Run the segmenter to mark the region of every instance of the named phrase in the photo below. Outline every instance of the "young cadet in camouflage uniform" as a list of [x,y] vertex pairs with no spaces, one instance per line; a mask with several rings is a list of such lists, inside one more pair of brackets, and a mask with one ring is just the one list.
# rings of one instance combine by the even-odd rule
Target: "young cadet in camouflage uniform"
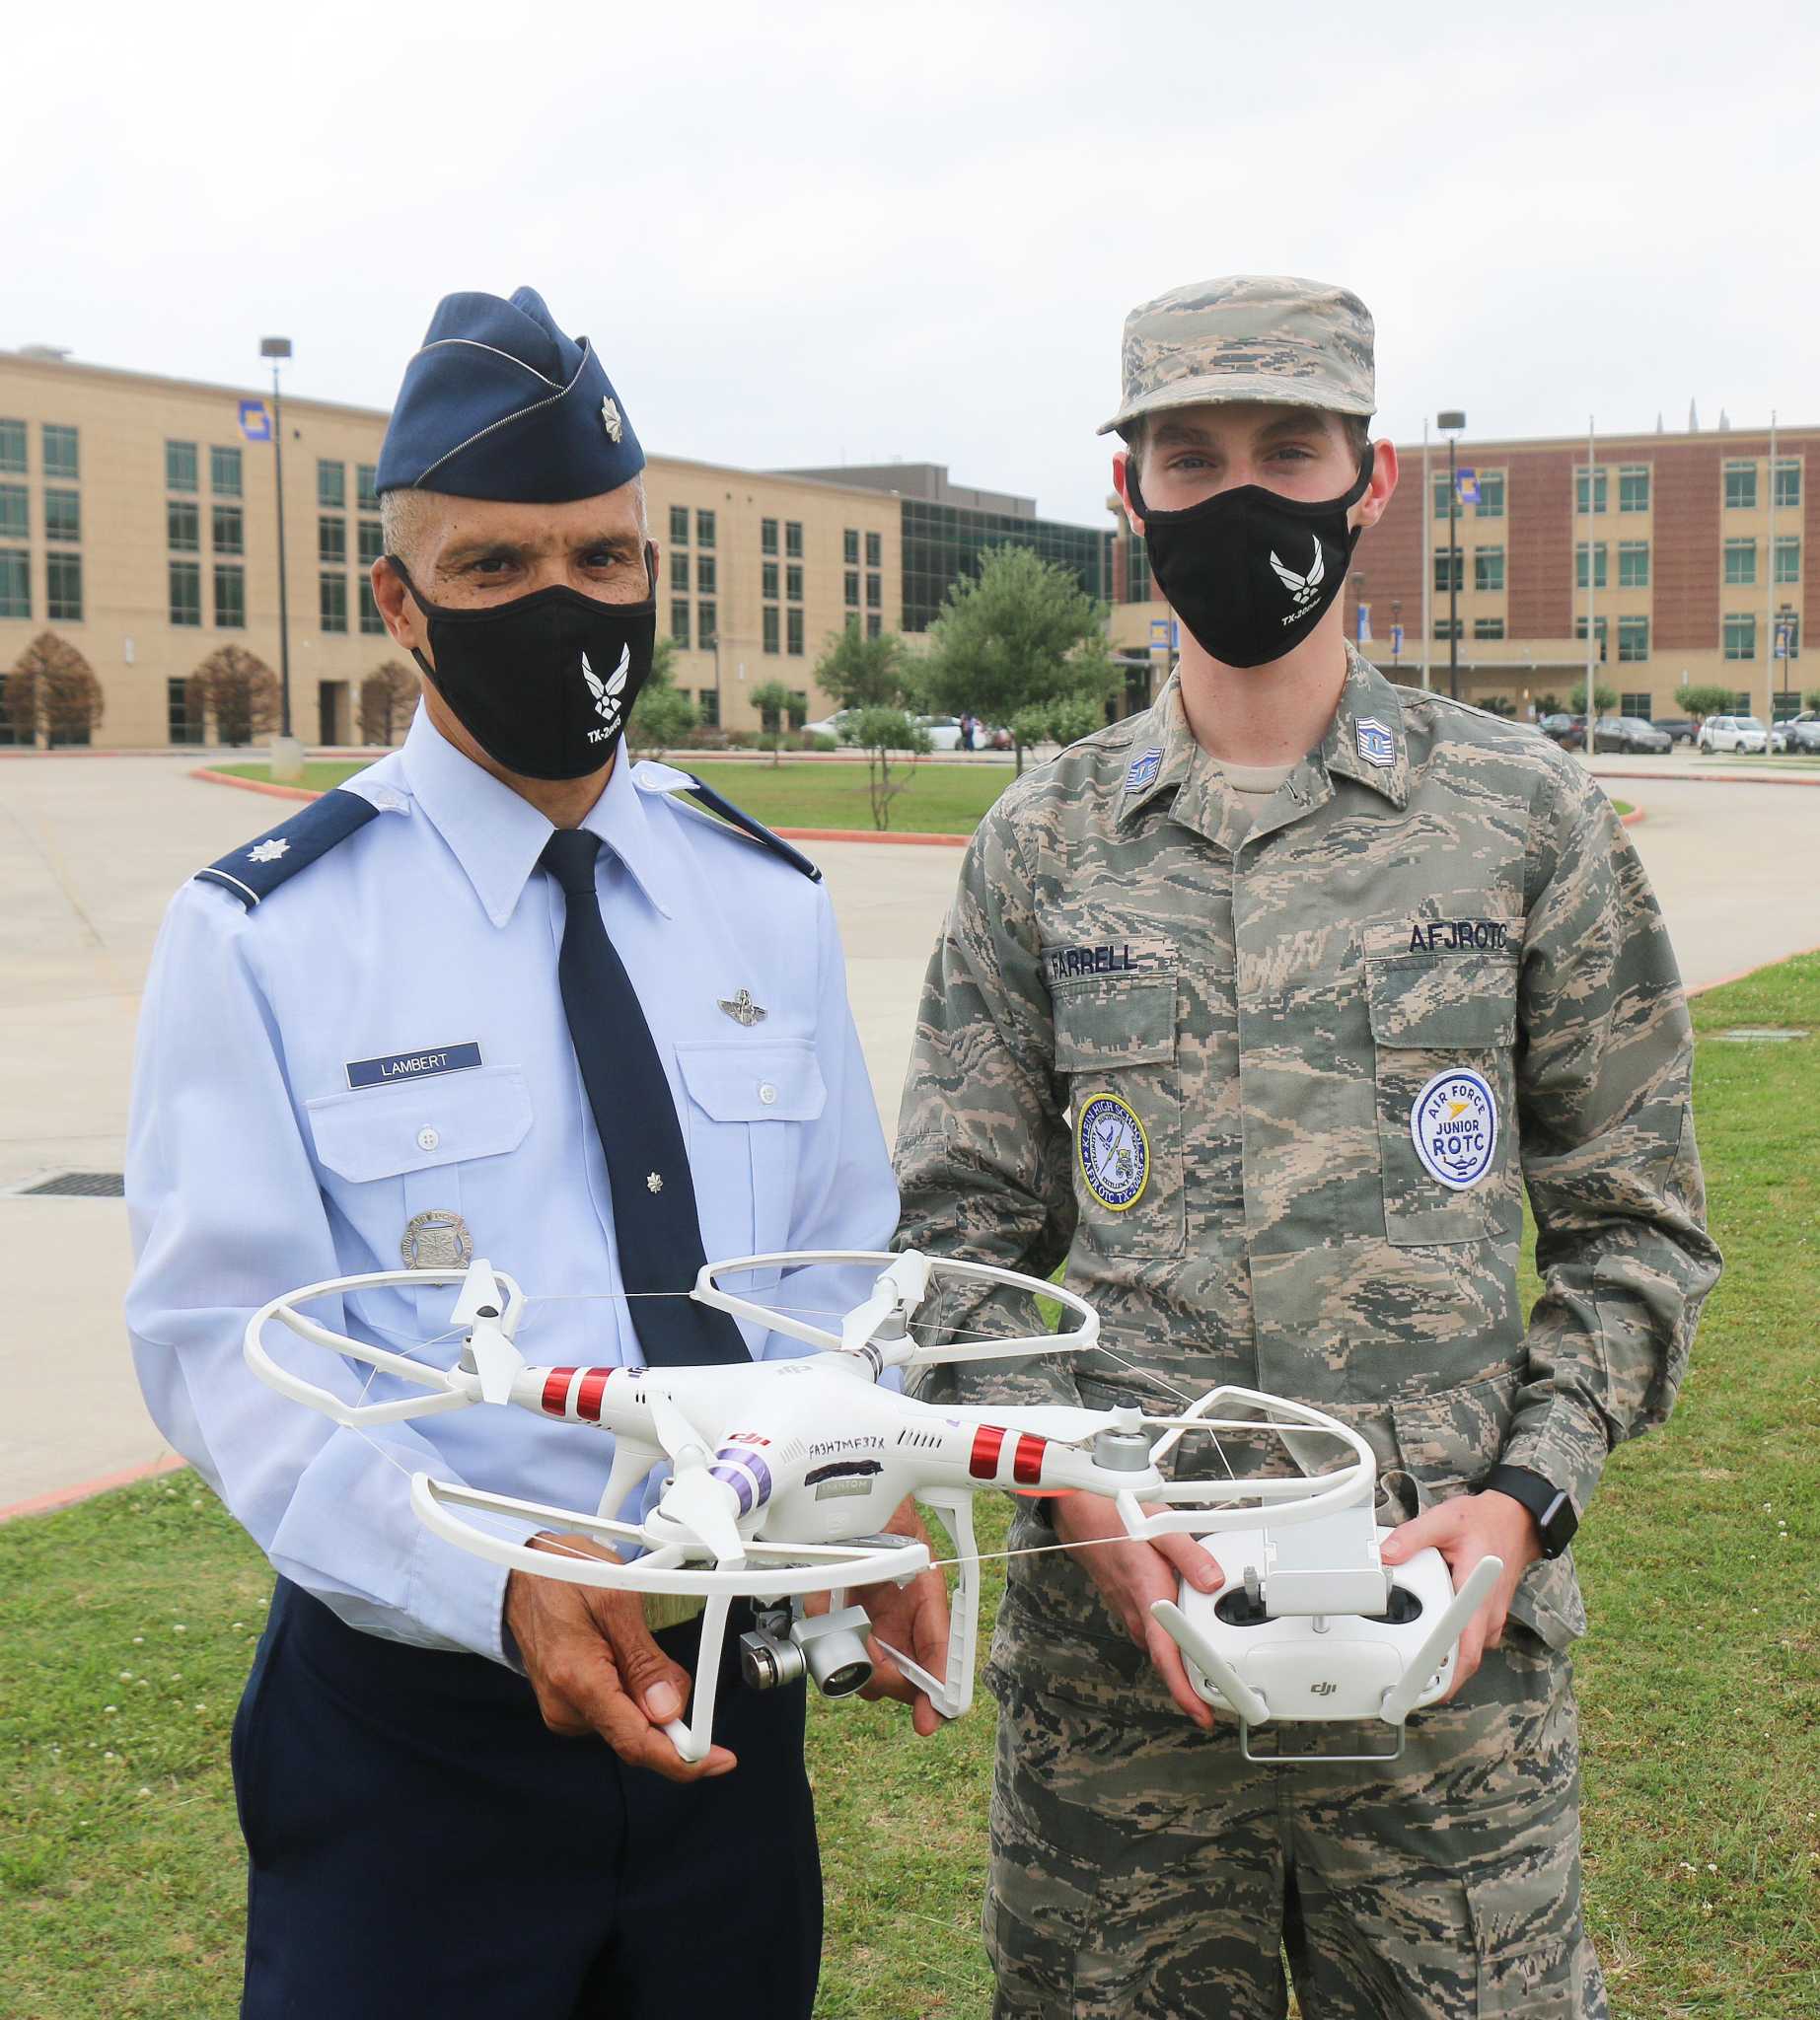
[[[1179,665],[1153,707],[1072,747],[1005,792],[973,840],[926,983],[899,1136],[903,1244],[1066,1277],[1102,1314],[1106,1351],[1021,1374],[948,1369],[943,1393],[1173,1408],[1217,1383],[1239,1383],[1320,1406],[1369,1438],[1401,1525],[1386,1559],[1438,1546],[1458,1585],[1491,1552],[1507,1570],[1465,1635],[1453,1697],[1414,1717],[1397,1763],[1352,1766],[1307,1757],[1382,1749],[1385,1728],[1278,1727],[1287,1766],[1247,1765],[1233,1724],[1198,1700],[1148,1603],[1219,1576],[1189,1538],[1013,1557],[987,1677],[1001,1704],[985,1929],[1003,2015],[1280,2017],[1285,1950],[1306,2020],[1604,2015],[1604,1984],[1581,1922],[1576,1724],[1567,1648],[1586,1623],[1566,1543],[1614,1445],[1664,1420],[1684,1373],[1699,1307],[1717,1276],[1689,1107],[1691,1037],[1674,957],[1642,871],[1603,793],[1577,762],[1529,730],[1387,680],[1344,640],[1339,590],[1358,529],[1379,518],[1396,482],[1395,449],[1364,440],[1374,403],[1371,319],[1353,295],[1304,281],[1245,277],[1179,289],[1127,320],[1117,481],[1184,631]],[[1123,1537],[1109,1502],[1078,1494],[1022,1506],[1013,1547]],[[1544,1294],[1525,1324],[1515,1285],[1525,1187],[1536,1214]],[[943,1307],[946,1328],[1009,1331],[1026,1317],[976,1298]]]

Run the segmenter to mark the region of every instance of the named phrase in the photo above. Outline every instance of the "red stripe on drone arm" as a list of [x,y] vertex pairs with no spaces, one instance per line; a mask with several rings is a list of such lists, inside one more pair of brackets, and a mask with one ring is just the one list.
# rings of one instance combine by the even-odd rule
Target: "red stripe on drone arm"
[[590,1368],[583,1373],[576,1395],[575,1413],[581,1420],[599,1423],[603,1394],[614,1369]]
[[1043,1462],[1048,1440],[1027,1432],[1019,1436],[1015,1451],[1013,1475],[1015,1481],[1022,1487],[1036,1486],[1041,1479]]
[[987,1424],[978,1427],[975,1433],[969,1463],[970,1476],[984,1480],[992,1480],[997,1474],[1001,1448],[1007,1432],[1002,1427]]
[[541,1407],[546,1413],[560,1417],[566,1415],[569,1387],[577,1371],[574,1366],[552,1368],[547,1372],[541,1399]]

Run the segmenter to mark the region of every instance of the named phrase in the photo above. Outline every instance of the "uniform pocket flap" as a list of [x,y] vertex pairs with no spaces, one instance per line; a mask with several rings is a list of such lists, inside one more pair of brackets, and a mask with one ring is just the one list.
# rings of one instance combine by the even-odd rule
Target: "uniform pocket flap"
[[502,1066],[326,1096],[305,1103],[318,1159],[323,1166],[349,1182],[364,1183],[423,1169],[501,1154],[515,1149],[529,1132],[534,1114],[521,1070]]
[[691,1101],[714,1121],[809,1121],[823,1114],[827,1090],[813,1046],[807,1043],[753,1043],[733,1040],[685,1042],[676,1046],[679,1064]]
[[1516,952],[1366,956],[1366,976],[1371,1034],[1379,1045],[1418,1048],[1457,1048],[1512,1046],[1515,1042],[1518,966]]
[[1511,1369],[1492,1377],[1424,1396],[1392,1401],[1390,1410],[1400,1462],[1416,1481],[1428,1488],[1477,1485],[1497,1462],[1514,1414],[1514,1396],[1520,1377]]
[[1106,976],[1054,991],[1055,1066],[1058,1073],[1082,1073],[1110,1067],[1164,1063],[1174,1059],[1176,1036],[1176,981],[1173,972],[1164,975]]

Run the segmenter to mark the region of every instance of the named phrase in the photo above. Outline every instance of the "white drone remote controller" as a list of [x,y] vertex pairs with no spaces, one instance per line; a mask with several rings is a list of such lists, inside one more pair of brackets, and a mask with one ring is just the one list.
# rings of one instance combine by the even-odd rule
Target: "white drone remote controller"
[[[1210,1595],[1183,1583],[1177,1603],[1157,1602],[1150,1611],[1182,1650],[1191,1683],[1203,1701],[1237,1715],[1246,1760],[1389,1760],[1401,1756],[1408,1714],[1442,1697],[1453,1684],[1459,1637],[1503,1571],[1500,1558],[1483,1558],[1457,1592],[1441,1553],[1429,1548],[1391,1569],[1382,1563],[1379,1546],[1391,1532],[1375,1519],[1375,1461],[1358,1434],[1318,1412],[1245,1391],[1226,1390],[1202,1401],[1204,1410],[1221,1396],[1267,1407],[1271,1421],[1208,1423],[1207,1429],[1276,1430],[1298,1456],[1310,1431],[1354,1448],[1353,1487],[1343,1505],[1313,1517],[1273,1521],[1255,1505],[1272,1499],[1268,1479],[1174,1482],[1164,1499],[1190,1505],[1159,1512],[1155,1493],[1119,1497],[1128,1532],[1135,1536],[1192,1532],[1220,1566],[1225,1582]],[[1380,1720],[1395,1730],[1395,1747],[1361,1755],[1257,1755],[1250,1748],[1251,1730],[1273,1722],[1331,1722]],[[1159,1463],[1182,1433],[1172,1431],[1150,1454]]]

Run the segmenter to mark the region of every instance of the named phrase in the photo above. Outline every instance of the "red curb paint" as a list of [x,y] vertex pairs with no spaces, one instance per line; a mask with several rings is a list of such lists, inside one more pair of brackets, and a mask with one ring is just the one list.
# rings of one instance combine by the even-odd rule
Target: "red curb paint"
[[189,1463],[181,1456],[173,1454],[152,1462],[43,1494],[0,1509],[0,1524],[22,1517],[49,1512],[69,1506],[101,1493],[182,1469]]
[[1646,810],[1639,808],[1634,808],[1631,812],[1620,817],[1622,825],[1629,827],[1640,824],[1646,817]]
[[272,797],[295,801],[313,801],[323,796],[318,791],[241,777],[204,767],[198,767],[189,773],[192,778],[205,782],[237,788]]

